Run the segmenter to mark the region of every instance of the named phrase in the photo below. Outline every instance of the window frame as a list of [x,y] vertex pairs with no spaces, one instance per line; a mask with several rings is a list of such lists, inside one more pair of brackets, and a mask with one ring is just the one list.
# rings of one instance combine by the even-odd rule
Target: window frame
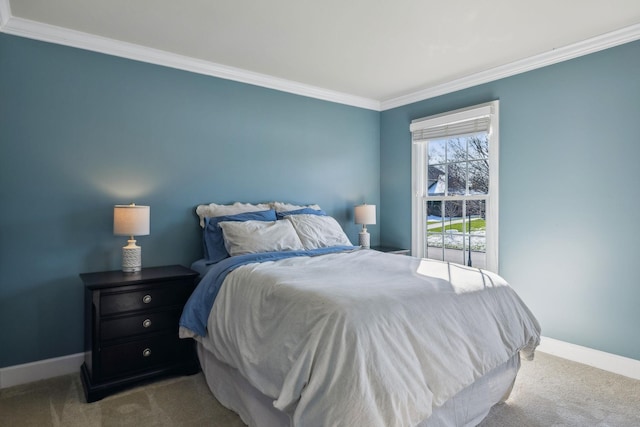
[[[414,141],[413,135],[416,131],[449,125],[488,116],[489,120],[488,130],[489,152],[489,188],[488,195],[480,197],[486,200],[486,269],[497,273],[499,268],[499,211],[499,100],[489,102],[411,121],[410,129],[412,136],[412,242],[411,246],[413,255],[422,258],[426,257],[426,201],[443,200],[460,200],[464,198],[470,200],[478,197],[472,196],[429,196],[427,189],[428,175],[428,140]],[[449,135],[454,137],[462,134]],[[444,139],[440,137],[431,140]]]

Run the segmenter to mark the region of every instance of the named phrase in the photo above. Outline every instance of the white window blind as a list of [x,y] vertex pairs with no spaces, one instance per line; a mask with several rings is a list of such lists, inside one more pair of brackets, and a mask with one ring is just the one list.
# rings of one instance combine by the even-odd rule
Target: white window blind
[[484,107],[475,108],[444,115],[435,116],[424,119],[418,119],[411,122],[410,129],[413,143],[425,142],[429,140],[440,139],[452,136],[463,136],[473,134],[484,131],[489,132],[491,124],[491,116],[492,110],[490,106],[482,106]]

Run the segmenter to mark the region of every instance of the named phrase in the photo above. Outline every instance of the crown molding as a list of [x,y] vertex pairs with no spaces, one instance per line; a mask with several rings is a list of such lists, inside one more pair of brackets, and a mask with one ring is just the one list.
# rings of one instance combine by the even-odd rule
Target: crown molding
[[[172,53],[60,27],[20,18],[12,17],[9,10],[5,12],[8,7],[7,0],[0,0],[0,17],[7,22],[2,24],[1,31],[8,34],[97,52],[201,74],[244,83],[322,100],[378,111],[380,110],[380,101],[343,93],[250,71]],[[4,17],[8,13],[8,20]]]
[[640,23],[611,32],[540,54],[458,79],[395,98],[381,101],[381,111],[387,110],[475,86],[504,78],[575,58],[640,39]]
[[376,111],[383,111],[432,98],[547,66],[640,39],[640,23],[537,55],[467,76],[401,96],[381,101],[326,89],[297,82],[241,69],[103,37],[12,16],[8,0],[0,0],[0,31],[9,34],[68,46],[206,75],[318,99]]

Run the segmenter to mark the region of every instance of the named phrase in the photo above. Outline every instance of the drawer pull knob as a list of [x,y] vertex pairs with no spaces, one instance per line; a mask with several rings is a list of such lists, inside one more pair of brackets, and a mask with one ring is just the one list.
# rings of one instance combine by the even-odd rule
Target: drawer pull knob
[[144,328],[148,328],[150,327],[152,323],[150,319],[145,319],[142,324]]
[[151,350],[149,348],[145,348],[147,349],[144,349],[142,355],[143,353],[143,357],[149,357],[151,354]]
[[151,302],[152,298],[151,296],[147,294],[147,295],[144,296],[143,299],[142,299],[145,304],[147,304]]

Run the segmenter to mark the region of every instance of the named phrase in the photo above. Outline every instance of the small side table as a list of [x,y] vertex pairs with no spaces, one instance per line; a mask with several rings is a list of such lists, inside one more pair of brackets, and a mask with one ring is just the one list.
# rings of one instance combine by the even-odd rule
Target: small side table
[[410,249],[399,248],[395,247],[385,246],[371,246],[370,249],[382,252],[395,254],[406,255],[410,255]]
[[80,274],[85,287],[85,361],[81,369],[81,377],[87,402],[92,402],[137,383],[166,374],[193,374],[199,371],[199,365],[195,351],[195,345],[193,339],[180,339],[178,335],[179,320],[183,307],[195,287],[196,272],[179,265],[144,268],[139,272],[131,273],[112,271]]

